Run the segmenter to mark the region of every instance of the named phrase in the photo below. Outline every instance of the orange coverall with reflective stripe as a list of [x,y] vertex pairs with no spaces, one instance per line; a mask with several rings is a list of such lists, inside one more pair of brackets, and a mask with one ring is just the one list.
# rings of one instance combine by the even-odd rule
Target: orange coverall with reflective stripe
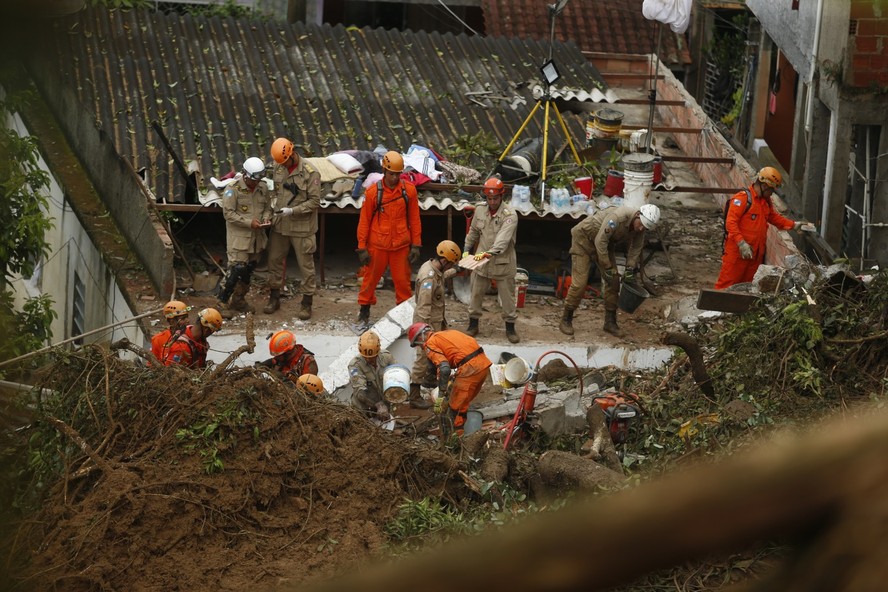
[[206,365],[206,359],[208,347],[208,342],[204,339],[198,339],[192,334],[193,326],[189,325],[183,334],[179,336],[177,340],[170,344],[164,357],[163,363],[167,366],[176,364],[186,366],[190,368],[204,368]]
[[[390,269],[398,304],[412,297],[411,282],[411,268],[408,259],[410,246],[421,246],[421,226],[416,186],[401,179],[393,189],[382,183],[383,193],[381,203],[377,206],[377,184],[371,185],[366,191],[364,203],[361,209],[357,233],[358,249],[367,249],[372,259],[364,271],[362,284],[358,297],[359,305],[376,305],[375,289],[386,268]],[[402,185],[407,196],[407,204],[403,198]]]
[[[768,227],[769,223],[783,230],[793,229],[794,222],[780,215],[775,209],[770,199],[755,193],[754,184],[748,188],[752,197],[752,204],[748,211],[746,210],[747,198],[745,191],[739,192],[730,198],[729,206],[725,222],[727,233],[722,260],[722,267],[715,288],[723,289],[738,283],[751,282],[756,271],[763,261],[765,256]],[[738,244],[744,239],[752,248],[753,256],[748,261],[741,258]]]
[[489,373],[489,369],[493,362],[483,353],[477,355],[463,365],[459,365],[464,358],[479,349],[479,345],[475,339],[457,330],[445,330],[432,333],[428,338],[424,346],[426,357],[437,367],[446,360],[454,372],[452,386],[449,397],[449,406],[458,414],[453,425],[457,427],[462,426],[470,403],[478,394]]

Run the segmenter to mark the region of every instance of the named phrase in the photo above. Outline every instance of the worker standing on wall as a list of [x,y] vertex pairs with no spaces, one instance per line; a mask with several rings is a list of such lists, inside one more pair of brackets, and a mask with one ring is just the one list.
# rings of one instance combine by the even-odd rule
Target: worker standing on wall
[[773,225],[783,230],[799,229],[803,224],[784,217],[777,212],[772,203],[771,198],[775,190],[782,185],[782,175],[774,167],[764,167],[758,173],[756,178],[750,186],[732,196],[726,205],[724,249],[720,274],[714,287],[718,289],[724,289],[738,283],[750,282],[765,258],[768,224]]
[[301,277],[302,301],[297,317],[302,320],[308,320],[311,316],[314,295],[316,290],[314,255],[316,251],[316,234],[318,230],[318,210],[320,206],[320,173],[297,154],[291,141],[285,138],[277,138],[271,147],[271,154],[276,164],[273,169],[274,193],[272,197],[273,221],[268,244],[268,284],[270,289],[268,301],[263,311],[270,315],[280,308],[281,291],[286,279],[286,259],[292,245]]
[[473,270],[471,278],[471,301],[469,309],[469,324],[465,333],[473,337],[478,334],[484,296],[491,284],[492,279],[496,282],[507,337],[510,343],[518,343],[520,339],[515,329],[515,322],[517,318],[515,277],[517,268],[515,246],[518,219],[517,215],[510,207],[503,204],[504,184],[498,177],[492,177],[484,183],[483,192],[486,202],[476,207],[465,242],[464,255],[468,254],[477,245],[476,262],[487,258],[487,263]]
[[399,152],[389,151],[382,157],[383,179],[366,190],[365,199],[361,210],[357,233],[357,254],[361,265],[366,266],[358,298],[360,309],[358,323],[369,325],[370,307],[376,303],[375,289],[386,268],[390,269],[398,305],[411,297],[411,264],[419,260],[421,243],[421,227],[418,198],[415,186],[399,177],[404,169],[404,160]]

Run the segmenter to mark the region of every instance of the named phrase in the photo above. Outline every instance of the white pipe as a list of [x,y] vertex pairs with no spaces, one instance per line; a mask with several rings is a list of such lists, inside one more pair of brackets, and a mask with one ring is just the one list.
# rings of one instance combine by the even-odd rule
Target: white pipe
[[816,19],[811,61],[807,84],[808,90],[805,119],[805,129],[806,133],[810,134],[812,127],[813,112],[814,90],[813,80],[818,67],[817,61],[824,0],[818,0],[816,11]]
[[826,237],[830,224],[829,212],[830,204],[830,193],[833,176],[833,166],[836,151],[835,147],[838,127],[838,116],[831,112],[830,117],[829,131],[827,143],[827,151],[823,191],[823,199],[821,215],[821,236]]

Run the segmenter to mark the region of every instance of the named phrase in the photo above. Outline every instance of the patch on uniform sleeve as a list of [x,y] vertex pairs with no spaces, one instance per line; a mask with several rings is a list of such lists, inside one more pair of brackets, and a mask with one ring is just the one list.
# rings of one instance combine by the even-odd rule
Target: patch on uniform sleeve
[[433,277],[434,275],[434,271],[432,270],[430,270],[427,275],[427,277]]
[[235,195],[235,190],[231,187],[227,187],[223,193],[223,197],[227,198]]
[[612,229],[615,229],[617,225],[617,224],[614,219],[610,219],[609,221],[608,219],[608,227]]
[[355,376],[359,373],[357,368],[351,368],[350,370],[350,374],[351,376]]
[[741,206],[741,201],[738,199],[734,199],[733,201],[733,205],[736,206]]
[[421,284],[420,289],[422,290],[431,289],[432,287],[432,282],[430,281],[426,281]]

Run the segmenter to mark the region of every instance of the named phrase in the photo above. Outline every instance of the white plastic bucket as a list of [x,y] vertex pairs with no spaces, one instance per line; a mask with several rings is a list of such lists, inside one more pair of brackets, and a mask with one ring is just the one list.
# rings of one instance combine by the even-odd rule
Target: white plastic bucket
[[399,364],[393,364],[386,367],[383,374],[383,382],[384,398],[393,403],[400,403],[406,400],[408,395],[410,383],[410,370],[404,366]]
[[643,172],[639,172],[624,170],[624,184],[623,191],[624,205],[637,208],[647,203],[652,189],[653,175],[653,171]]
[[466,418],[463,426],[463,436],[467,436],[477,431],[481,428],[483,420],[483,415],[480,411],[474,410],[469,410],[466,414]]
[[518,356],[509,360],[505,365],[504,374],[506,380],[513,386],[519,386],[524,384],[530,379],[531,373],[531,368],[528,362]]

